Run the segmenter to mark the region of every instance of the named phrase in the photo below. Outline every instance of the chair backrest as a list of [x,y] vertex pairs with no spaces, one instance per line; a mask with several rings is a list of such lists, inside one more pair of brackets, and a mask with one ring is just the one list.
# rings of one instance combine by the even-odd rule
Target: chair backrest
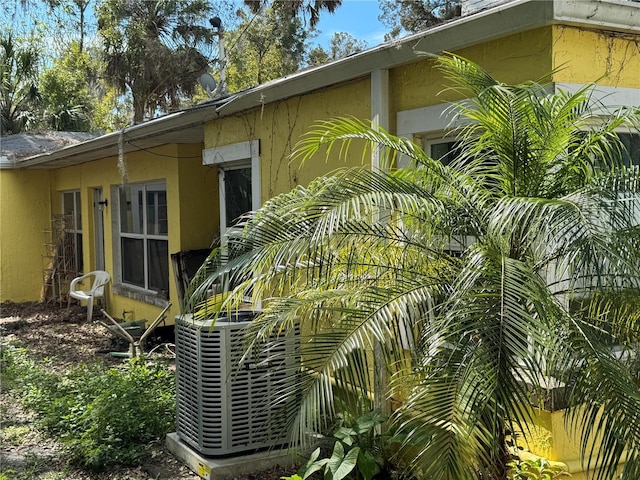
[[91,291],[94,297],[99,297],[104,295],[104,285],[110,281],[110,274],[105,271],[97,270],[99,271],[93,271],[89,273],[89,274],[94,276],[94,280],[92,286]]

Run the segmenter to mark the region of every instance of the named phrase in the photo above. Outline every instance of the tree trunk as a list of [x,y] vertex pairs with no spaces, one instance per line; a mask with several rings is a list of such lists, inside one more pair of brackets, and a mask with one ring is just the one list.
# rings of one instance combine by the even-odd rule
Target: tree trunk
[[136,124],[141,123],[144,119],[145,106],[145,102],[136,95],[134,93],[133,100],[133,104],[134,112],[133,123]]

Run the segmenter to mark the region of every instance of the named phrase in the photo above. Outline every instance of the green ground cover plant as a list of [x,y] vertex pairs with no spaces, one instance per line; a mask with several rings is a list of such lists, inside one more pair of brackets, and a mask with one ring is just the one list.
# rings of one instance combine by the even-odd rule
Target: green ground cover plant
[[324,480],[341,480],[345,478],[354,478],[366,480],[371,480],[380,474],[384,478],[391,478],[392,465],[388,462],[391,456],[389,448],[390,435],[380,433],[381,426],[388,420],[379,411],[374,410],[355,417],[345,413],[330,436],[324,440],[324,453],[322,446],[313,451],[307,463],[301,469],[298,475],[305,479],[316,472],[323,472]]
[[516,459],[509,463],[509,478],[513,480],[554,480],[562,478],[568,478],[572,476],[561,468],[561,466],[552,464],[546,459],[541,458],[536,460],[524,460]]
[[3,385],[17,392],[25,407],[36,415],[39,426],[46,434],[60,439],[67,449],[72,462],[98,471],[110,465],[131,465],[140,461],[150,449],[164,438],[166,434],[174,429],[175,391],[174,373],[168,370],[162,362],[148,362],[133,360],[120,366],[107,369],[98,364],[77,366],[60,373],[51,372],[44,364],[33,361],[24,349],[9,346],[1,348],[0,359]]

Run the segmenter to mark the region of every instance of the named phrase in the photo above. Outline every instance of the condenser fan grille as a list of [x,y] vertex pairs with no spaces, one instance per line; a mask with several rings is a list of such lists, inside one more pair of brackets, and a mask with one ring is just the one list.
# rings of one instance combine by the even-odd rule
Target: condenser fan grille
[[272,338],[240,366],[244,348],[243,342],[244,330],[249,322],[229,322],[222,318],[211,328],[211,321],[195,322],[187,317],[177,317],[176,322],[177,407],[177,432],[181,439],[204,455],[219,456],[271,447],[286,443],[286,415],[282,408],[273,406],[274,399],[282,401],[282,392],[291,392],[296,363],[291,354],[296,345],[292,338]]

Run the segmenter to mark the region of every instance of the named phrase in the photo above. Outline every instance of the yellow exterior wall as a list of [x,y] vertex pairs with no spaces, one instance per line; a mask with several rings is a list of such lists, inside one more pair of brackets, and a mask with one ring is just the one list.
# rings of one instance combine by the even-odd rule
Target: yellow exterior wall
[[623,87],[640,88],[640,36],[624,35],[601,31],[587,30],[566,26],[554,26],[553,31],[553,52],[552,56],[554,68],[559,70],[552,76],[555,82],[585,83],[596,82],[600,85]]
[[51,222],[51,207],[49,193],[50,170],[1,170],[0,178],[0,301],[10,301],[18,302],[39,300],[43,283],[43,257],[47,240],[45,229],[49,227]]
[[[529,443],[525,443],[521,439],[518,443],[524,450],[523,458],[531,458],[542,457],[559,464],[570,473],[572,480],[586,480],[591,477],[598,468],[594,461],[586,472],[580,459],[579,439],[567,431],[565,411],[561,410],[552,412],[537,409],[533,414],[535,423],[530,426],[530,431],[526,433]],[[595,441],[593,435],[590,439],[590,443]],[[529,452],[534,455],[529,456]]]
[[[220,119],[205,125],[205,148],[220,147],[250,140],[260,139],[261,190],[262,202],[280,193],[286,192],[298,185],[305,185],[321,174],[346,166],[346,162],[340,161],[334,156],[327,162],[321,154],[315,157],[303,165],[298,161],[291,162],[289,157],[294,146],[307,131],[318,121],[348,115],[363,118],[370,118],[370,82],[368,78],[334,88],[312,93],[273,104],[266,105],[241,116]],[[353,162],[360,163],[360,149],[354,144]]]
[[[167,195],[168,237],[169,253],[209,247],[217,224],[217,176],[211,173],[211,169],[202,165],[202,144],[167,145],[146,151],[141,151],[127,154],[125,162],[128,182],[132,184],[162,181],[166,183]],[[115,267],[113,233],[113,209],[116,204],[112,198],[112,187],[123,183],[118,169],[116,156],[101,160],[56,170],[52,174],[51,197],[54,213],[59,213],[61,209],[61,191],[80,190],[83,231],[83,244],[85,272],[95,268],[94,252],[93,189],[100,187],[103,191],[103,198],[109,201],[104,211],[105,267],[113,276]],[[153,321],[160,312],[161,308],[126,296],[113,294],[113,281],[107,295],[107,311],[111,316],[129,321],[143,319]],[[170,324],[179,312],[178,298],[172,266],[169,261],[169,298],[173,305],[167,317]]]
[[[538,80],[551,72],[552,68],[551,56],[552,40],[552,27],[545,27],[513,35],[456,51],[455,53],[479,64],[498,80],[507,83],[518,83],[529,80]],[[426,106],[444,103],[462,98],[460,94],[451,90],[444,91],[452,85],[434,65],[435,61],[425,58],[411,64],[393,69],[390,74],[391,106],[394,112],[414,109]]]
[[[518,83],[531,80],[562,82],[583,84],[594,82],[606,86],[640,88],[640,36],[622,35],[604,31],[587,30],[569,26],[555,25],[527,31],[459,50],[455,53],[476,62],[498,80],[507,83]],[[438,69],[433,67],[433,61],[425,59],[392,70],[390,75],[391,105],[393,112],[408,110],[460,99],[461,95],[446,88],[451,86]]]
[[[177,166],[178,190],[176,198],[178,202],[179,230],[179,251],[198,249],[209,247],[218,233],[219,221],[219,213],[217,208],[218,198],[218,178],[215,169],[202,165],[202,144],[195,144],[191,145],[180,145],[180,160]],[[171,254],[178,250],[171,250]]]

